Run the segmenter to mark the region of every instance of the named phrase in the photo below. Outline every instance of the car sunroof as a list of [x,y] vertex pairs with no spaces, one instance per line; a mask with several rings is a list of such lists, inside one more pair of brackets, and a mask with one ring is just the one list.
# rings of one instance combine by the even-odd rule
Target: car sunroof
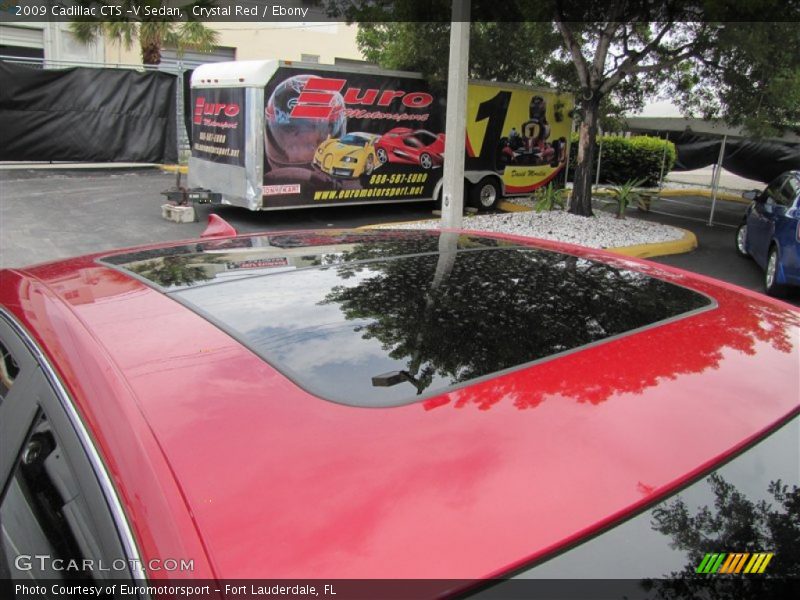
[[[283,244],[299,252],[276,251],[276,235],[259,255],[251,245],[238,255],[232,248],[178,251],[185,273],[164,267],[164,257],[116,256],[109,261],[163,286],[170,295],[224,329],[302,387],[323,398],[349,405],[379,407],[408,403],[502,372],[702,309],[714,304],[706,296],[645,274],[570,255],[527,247],[478,236],[457,236],[448,247],[437,234],[416,234],[387,238],[379,236],[330,237],[311,243],[298,236],[295,244]],[[204,271],[201,281],[190,282],[192,269]]]

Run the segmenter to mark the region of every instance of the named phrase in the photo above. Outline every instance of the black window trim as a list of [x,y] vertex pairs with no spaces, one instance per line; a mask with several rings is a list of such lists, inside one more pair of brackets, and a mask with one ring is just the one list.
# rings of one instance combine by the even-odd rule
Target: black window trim
[[8,311],[0,306],[0,320],[8,326],[33,356],[58,400],[77,436],[94,473],[110,511],[112,519],[117,529],[122,547],[128,559],[129,567],[134,581],[146,582],[147,578],[139,552],[126,515],[111,479],[90,435],[66,390],[49,361],[28,332]]

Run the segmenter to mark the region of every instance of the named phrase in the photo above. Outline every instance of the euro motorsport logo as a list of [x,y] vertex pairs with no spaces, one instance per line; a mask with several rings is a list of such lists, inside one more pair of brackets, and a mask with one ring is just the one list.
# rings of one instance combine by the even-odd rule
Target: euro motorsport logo
[[775,553],[707,553],[695,571],[699,574],[763,574]]

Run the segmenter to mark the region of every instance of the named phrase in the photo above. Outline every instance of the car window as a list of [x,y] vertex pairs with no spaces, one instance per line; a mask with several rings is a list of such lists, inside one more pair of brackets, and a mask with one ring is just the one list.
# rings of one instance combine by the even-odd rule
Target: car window
[[[417,401],[445,390],[558,355],[712,306],[711,299],[682,287],[638,273],[553,252],[530,249],[463,250],[449,260],[431,254],[370,261],[370,248],[353,251],[367,261],[352,265],[301,269],[167,292],[173,297],[221,327],[301,386],[320,397],[355,406],[391,406]],[[497,318],[485,319],[489,306],[496,310]],[[570,324],[557,316],[570,314]]]
[[16,361],[6,346],[0,340],[0,405],[10,390],[19,372],[19,367]]
[[6,477],[12,468],[13,462],[28,429],[13,426],[13,422],[30,423],[36,410],[33,404],[27,401],[35,384],[35,380],[39,374],[34,357],[16,335],[10,325],[0,314],[0,385],[0,493]]
[[[17,462],[14,474],[8,485],[0,505],[0,522],[2,526],[2,543],[6,574],[15,577],[26,577],[35,559],[30,557],[47,556],[57,560],[82,562],[84,558],[91,556],[97,558],[96,532],[91,532],[80,492],[76,488],[75,479],[62,448],[56,440],[46,416],[40,414]],[[56,568],[60,564],[47,559],[36,564],[40,577],[62,579],[67,573]]]
[[[208,242],[105,256],[103,262],[156,287],[227,332],[305,389],[330,400],[358,406],[393,406],[418,401],[437,393],[571,351],[715,306],[711,298],[646,274],[549,250],[516,246],[516,242],[479,236],[423,232],[365,233],[331,233],[326,235],[293,233],[247,237],[253,251],[245,255],[249,266],[242,266],[242,253],[224,249],[229,240],[219,240],[211,251]],[[248,269],[275,260],[290,269]],[[175,269],[193,276],[175,281]]]
[[[739,594],[757,579],[759,587],[767,577],[780,589],[781,579],[794,577],[796,565],[794,541],[800,531],[795,512],[800,493],[800,459],[795,451],[800,433],[800,418],[795,417],[727,463],[644,511],[531,568],[522,570],[510,582],[508,590],[547,591],[547,583],[567,578],[585,581],[591,598],[591,586],[606,578],[614,590],[624,584],[632,584],[631,597],[641,597],[642,586],[650,586],[649,598],[707,598],[780,597],[761,588],[759,595]],[[526,586],[520,580],[540,580]],[[735,582],[743,588],[729,588]]]
[[786,181],[787,177],[786,175],[781,175],[770,184],[765,191],[764,200],[769,203],[778,204],[782,203],[781,189]]
[[130,565],[114,532],[114,524],[96,482],[91,481],[90,466],[83,456],[56,431],[53,422],[41,409],[37,414],[21,451],[16,460],[13,472],[6,483],[0,504],[0,578],[103,581],[120,577],[131,577]]
[[415,137],[411,136],[404,138],[404,144],[407,146],[415,148],[419,148],[423,145],[420,141],[420,140]]
[[786,207],[792,206],[794,202],[800,193],[800,181],[799,181],[793,177],[789,177],[784,185],[781,189],[780,198],[780,203]]
[[[7,356],[15,352],[14,364],[19,366],[14,377],[6,377],[12,383],[0,409],[0,580],[16,579],[57,581],[66,579],[94,582],[120,578],[130,579],[141,570],[124,549],[117,523],[124,523],[124,517],[115,518],[99,478],[105,472],[89,457],[86,444],[92,444],[70,405],[61,404],[70,399],[61,396],[46,374],[51,372],[48,365],[36,363],[43,358],[20,346],[22,338],[14,336],[7,321],[0,319],[0,341]],[[8,358],[3,358],[6,365],[11,364]],[[128,547],[135,548],[130,540]]]
[[362,147],[366,145],[369,139],[354,135],[347,135],[342,137],[340,141],[342,144],[354,146],[358,146]]
[[415,135],[422,143],[426,145],[430,145],[434,143],[437,139],[435,135],[431,133],[424,131],[418,131]]

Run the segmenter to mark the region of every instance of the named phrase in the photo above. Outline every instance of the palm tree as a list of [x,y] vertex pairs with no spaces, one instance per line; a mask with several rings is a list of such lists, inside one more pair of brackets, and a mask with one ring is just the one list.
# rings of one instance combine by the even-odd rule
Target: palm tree
[[[178,22],[175,18],[165,17],[145,16],[140,10],[138,15],[131,11],[133,3],[126,0],[122,4],[124,19],[112,22],[96,20],[85,20],[72,22],[69,28],[79,41],[88,44],[103,36],[130,49],[137,37],[140,45],[142,61],[144,65],[158,65],[161,61],[161,50],[166,46],[176,47],[179,56],[189,48],[202,52],[210,52],[214,48],[219,34],[198,21]],[[209,0],[200,0],[182,5],[184,15],[192,16],[192,5],[203,6],[210,5]],[[149,5],[155,8],[171,3],[156,1],[150,1]]]

